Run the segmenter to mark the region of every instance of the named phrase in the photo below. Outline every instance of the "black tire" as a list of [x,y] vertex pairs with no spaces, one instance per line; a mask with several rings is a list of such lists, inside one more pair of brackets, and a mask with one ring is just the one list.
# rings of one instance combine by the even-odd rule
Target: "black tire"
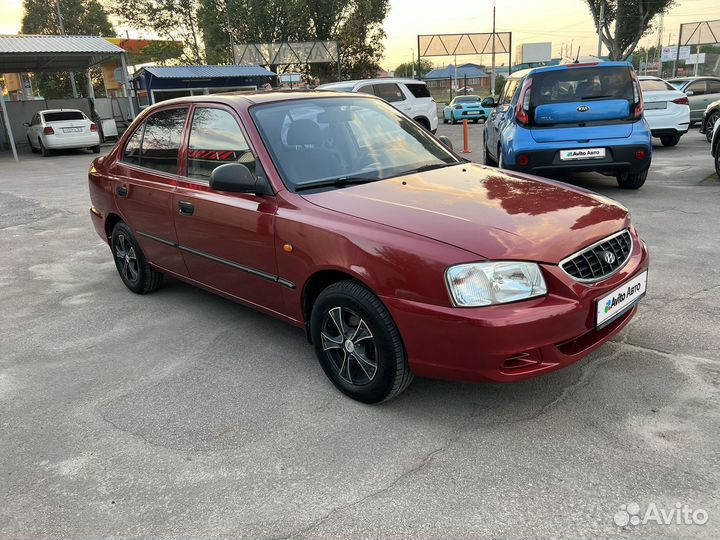
[[445,118],[443,114],[443,122],[444,124],[448,124],[449,123],[448,119]]
[[30,149],[31,153],[37,153],[38,151],[39,150],[32,146],[31,140],[28,135],[27,139]]
[[39,147],[39,151],[43,157],[47,157],[50,155],[50,151],[45,147],[41,139],[38,139]]
[[121,279],[128,289],[137,294],[145,294],[155,291],[161,286],[163,279],[163,274],[155,270],[150,266],[129,227],[123,222],[118,222],[114,227],[111,238],[111,249],[118,273]]
[[334,385],[347,396],[364,403],[372,404],[390,400],[406,389],[414,377],[408,366],[405,350],[398,330],[389,312],[378,298],[364,286],[354,281],[347,280],[334,283],[322,291],[312,308],[311,321],[311,334],[314,348],[322,369]]
[[713,131],[714,125],[720,118],[720,111],[714,111],[707,119],[705,126],[705,134],[707,142],[712,142]]
[[473,123],[477,124],[479,121],[479,119],[473,119]]
[[451,123],[454,125],[458,123],[458,122],[455,117],[453,113],[451,111]]
[[648,168],[638,173],[622,173],[616,176],[617,182],[621,189],[637,189],[641,187],[645,182],[648,174]]
[[671,147],[676,145],[679,143],[681,136],[679,135],[669,135],[665,136],[661,136],[660,139],[663,146],[667,147]]
[[95,145],[97,146],[90,147],[90,151],[91,149],[93,153],[98,154],[99,154],[101,149],[100,145]]
[[487,145],[484,145],[484,164],[490,166],[497,167],[497,163],[491,156],[488,150]]
[[720,147],[718,147],[715,153],[714,162],[716,174],[720,177]]

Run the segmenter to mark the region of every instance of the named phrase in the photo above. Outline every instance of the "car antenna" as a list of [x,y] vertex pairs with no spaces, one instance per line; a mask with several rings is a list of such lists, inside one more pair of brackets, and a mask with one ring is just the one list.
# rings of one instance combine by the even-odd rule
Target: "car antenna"
[[578,63],[579,62],[580,46],[578,46],[578,49],[576,57],[574,63]]

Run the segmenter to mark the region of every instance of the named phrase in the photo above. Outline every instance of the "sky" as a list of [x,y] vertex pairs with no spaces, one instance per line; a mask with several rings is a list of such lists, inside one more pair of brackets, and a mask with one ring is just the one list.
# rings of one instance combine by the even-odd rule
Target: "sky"
[[[492,0],[452,0],[440,3],[435,0],[390,0],[390,12],[385,22],[386,35],[385,54],[381,64],[383,68],[391,70],[417,56],[417,34],[492,32]],[[597,49],[597,38],[591,16],[585,0],[496,0],[496,31],[511,31],[514,44],[552,41],[553,56],[558,56],[563,44],[571,44],[576,52],[579,44],[581,56],[595,54]],[[665,17],[665,29],[663,43],[668,44],[668,37],[676,39],[680,23],[720,18],[720,0],[679,0],[676,5]],[[22,0],[0,0],[0,34],[13,34],[19,32],[22,16]],[[490,56],[481,58],[468,56],[461,60],[469,62],[490,63]],[[430,59],[437,65],[452,63],[453,58],[438,57]],[[654,34],[646,37],[641,43],[655,43],[658,37]],[[497,64],[507,62],[506,58],[497,55]]]

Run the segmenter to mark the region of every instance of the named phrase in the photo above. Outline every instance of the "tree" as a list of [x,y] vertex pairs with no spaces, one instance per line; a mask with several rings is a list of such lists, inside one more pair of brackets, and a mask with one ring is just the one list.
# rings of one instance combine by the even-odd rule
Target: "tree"
[[151,31],[163,39],[182,42],[184,45],[181,59],[184,63],[195,64],[205,64],[205,58],[202,46],[202,36],[198,17],[199,0],[116,0],[111,10],[123,22],[135,28]]
[[[641,38],[651,30],[654,17],[659,14],[665,12],[676,3],[676,0],[586,0],[589,6],[598,33],[603,43],[609,49],[609,59],[614,60],[625,60],[632,54]],[[600,12],[604,5],[604,15],[601,21]]]
[[[116,33],[109,21],[107,12],[98,0],[59,0],[65,34],[71,35],[97,35],[112,36]],[[46,0],[24,0],[24,13],[22,21],[21,32],[27,34],[56,35],[61,33],[55,2],[50,2]],[[34,84],[45,98],[57,98],[66,97],[71,94],[71,89],[69,73],[37,73],[33,78]],[[76,86],[81,94],[85,94],[86,81],[84,73],[75,73]],[[99,92],[101,85],[99,75],[94,76],[96,88]]]
[[500,95],[505,84],[506,78],[502,75],[498,74],[495,79],[495,84],[494,95],[500,96],[498,95]]
[[[400,64],[399,66],[395,68],[394,75],[397,77],[418,77],[418,63],[415,61]],[[421,59],[420,62],[420,75],[421,77],[425,75],[434,68],[433,64],[429,60]]]

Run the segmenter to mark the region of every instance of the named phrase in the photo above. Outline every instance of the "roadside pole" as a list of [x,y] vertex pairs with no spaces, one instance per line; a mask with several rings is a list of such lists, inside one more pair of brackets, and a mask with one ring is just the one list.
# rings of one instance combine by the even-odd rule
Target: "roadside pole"
[[600,7],[600,11],[598,21],[598,41],[597,58],[600,60],[602,52],[602,27],[604,23],[605,5],[605,1],[601,0]]
[[7,112],[5,101],[2,90],[2,87],[0,87],[0,103],[2,110],[3,121],[12,151],[15,162],[19,162],[19,158],[17,152],[14,140],[14,136],[12,130],[10,126],[9,119]]

